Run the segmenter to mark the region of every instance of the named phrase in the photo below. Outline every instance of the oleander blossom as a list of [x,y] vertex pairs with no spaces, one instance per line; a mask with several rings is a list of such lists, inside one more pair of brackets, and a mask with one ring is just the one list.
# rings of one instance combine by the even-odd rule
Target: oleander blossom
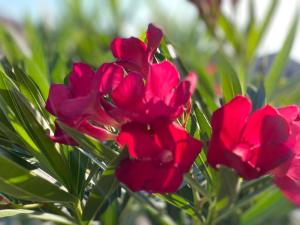
[[251,113],[252,108],[251,101],[247,98],[242,96],[238,96],[214,112],[211,120],[212,130],[212,137],[210,141],[208,153],[208,161],[210,165],[216,168],[220,165],[224,165],[231,168],[235,169],[240,176],[246,179],[252,179],[257,178],[284,164],[293,154],[292,150],[295,144],[291,132],[291,128],[287,120],[282,116],[278,110],[268,105]]
[[280,188],[283,193],[289,200],[295,204],[300,205],[300,110],[299,106],[293,105],[289,105],[291,106],[283,107],[278,109],[281,115],[285,117],[289,122],[292,130],[292,134],[296,143],[293,151],[294,155],[284,164],[279,168],[273,171],[274,179],[275,184]]
[[154,62],[154,55],[163,37],[163,34],[161,30],[152,24],[149,24],[146,34],[147,43],[145,43],[139,39],[135,37],[126,38],[122,38],[118,37],[113,40],[111,44],[111,49],[113,56],[117,59],[117,63],[121,65],[127,72],[136,72],[142,74],[143,77],[146,78],[149,70],[149,66]]
[[177,191],[183,179],[183,175],[188,172],[201,149],[202,144],[201,141],[195,139],[188,134],[183,127],[176,123],[160,119],[148,125],[134,122],[123,125],[120,133],[117,139],[118,143],[122,146],[127,146],[129,155],[129,157],[123,160],[117,169],[116,174],[117,178],[123,183],[127,185],[132,191],[141,191],[141,190],[153,193],[168,193]]
[[180,116],[185,111],[189,108],[189,103],[191,96],[195,89],[197,80],[197,75],[191,71],[183,80],[180,80],[180,76],[175,66],[170,62],[165,60],[163,62],[151,65],[149,75],[147,80],[144,80],[140,74],[133,72],[125,73],[120,83],[111,94],[111,102],[106,104],[106,109],[109,114],[119,122],[129,121],[136,121],[144,123],[148,123],[158,118],[163,117],[170,120],[174,120]]
[[[104,64],[95,72],[87,65],[83,63],[73,63],[73,69],[68,80],[69,81],[67,85],[61,84],[52,84],[50,88],[49,95],[46,104],[46,109],[60,121],[82,132],[90,135],[100,140],[106,140],[113,139],[115,136],[104,128],[105,125],[116,125],[118,124],[105,110],[102,105],[104,98],[103,96],[113,91],[117,84],[118,84],[123,73],[123,70],[116,65],[110,64]],[[56,130],[54,134],[51,138],[54,141],[65,144],[76,145],[75,141],[60,129],[56,122]]]

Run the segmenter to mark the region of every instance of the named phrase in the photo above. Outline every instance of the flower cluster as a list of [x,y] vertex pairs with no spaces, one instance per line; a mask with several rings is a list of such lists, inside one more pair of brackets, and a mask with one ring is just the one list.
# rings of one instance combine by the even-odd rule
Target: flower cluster
[[[182,182],[184,174],[189,171],[193,163],[201,150],[202,142],[190,136],[178,120],[181,115],[190,110],[190,100],[196,86],[197,75],[191,71],[182,81],[175,66],[167,60],[159,61],[154,57],[163,37],[162,31],[150,23],[146,35],[146,43],[134,37],[128,38],[115,38],[111,44],[111,51],[116,60],[102,65],[95,71],[85,64],[76,62],[68,79],[68,84],[55,84],[51,85],[46,108],[56,119],[81,132],[102,141],[113,140],[117,142],[121,149],[127,148],[128,156],[120,162],[115,174],[119,181],[125,184],[133,191],[143,191],[164,193],[175,192]],[[272,175],[276,184],[291,201],[300,205],[300,107],[293,105],[282,108],[277,108],[267,105],[253,112],[251,102],[247,97],[237,96],[213,113],[211,120],[212,134],[207,153],[207,160],[210,165],[217,169],[222,165],[232,168],[242,177],[246,180],[255,179],[266,174]],[[76,141],[66,135],[56,122],[56,130],[51,139],[56,142],[71,145],[76,145]]]
[[[111,44],[112,53],[116,61],[101,65],[96,72],[87,65],[82,63],[75,63],[68,79],[68,84],[52,84],[46,104],[46,109],[60,121],[81,132],[89,135],[101,141],[110,140],[115,140],[121,148],[127,148],[129,156],[121,162],[116,171],[116,177],[134,191],[144,190],[150,192],[175,192],[182,182],[183,176],[190,168],[201,149],[202,143],[190,136],[187,132],[177,121],[184,111],[190,108],[190,99],[196,84],[196,74],[190,73],[182,81],[175,66],[167,60],[160,62],[156,60],[154,56],[163,36],[162,31],[150,23],[146,35],[147,43],[135,38],[115,38]],[[56,122],[56,129],[52,140],[63,144],[76,145],[76,141],[66,135]],[[112,127],[119,132],[114,133],[110,132],[106,127]]]
[[300,204],[300,132],[300,111],[299,107],[294,105],[277,109],[267,105],[252,113],[252,106],[249,98],[238,96],[214,112],[211,123],[213,131],[210,143],[207,157],[210,165],[216,168],[220,165],[224,165],[231,168],[235,169],[240,176],[247,180],[257,178],[266,174],[270,174],[274,176],[274,181],[287,197],[296,204]]

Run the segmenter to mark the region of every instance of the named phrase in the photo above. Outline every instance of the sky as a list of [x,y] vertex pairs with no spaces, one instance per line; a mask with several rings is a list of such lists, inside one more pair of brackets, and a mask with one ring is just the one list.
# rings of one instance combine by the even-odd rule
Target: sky
[[[0,0],[0,16],[6,16],[11,17],[19,21],[25,16],[29,17],[36,21],[37,21],[41,18],[46,18],[48,23],[55,23],[55,18],[58,18],[60,11],[59,4],[60,0]],[[300,0],[278,0],[280,3],[269,30],[258,51],[259,55],[276,52],[280,49],[287,33],[290,24],[300,4]],[[156,2],[160,2],[162,8],[164,8],[169,12],[171,11],[176,17],[187,20],[191,19],[195,15],[195,11],[190,10],[192,6],[185,0],[165,0]],[[237,23],[241,27],[245,24],[247,16],[247,4],[248,0],[241,0],[236,12],[236,14],[232,11],[228,0],[223,0],[223,8],[227,14],[233,17]],[[137,15],[136,20],[137,24],[147,23],[149,15],[147,9],[147,1],[153,1],[151,0],[139,0],[143,3],[137,4],[140,13]],[[271,0],[254,0],[256,7],[257,16],[258,20],[261,20]],[[293,49],[290,56],[300,62],[300,24]],[[125,5],[129,0],[118,0]],[[131,32],[135,32],[134,28]],[[85,3],[89,3],[86,0]],[[192,13],[186,13],[187,11]]]

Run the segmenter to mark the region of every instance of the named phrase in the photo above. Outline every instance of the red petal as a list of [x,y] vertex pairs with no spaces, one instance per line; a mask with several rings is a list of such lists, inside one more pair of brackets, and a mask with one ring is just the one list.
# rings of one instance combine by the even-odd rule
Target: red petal
[[154,24],[149,24],[146,35],[147,39],[147,43],[148,59],[151,63],[153,58],[153,57],[162,39],[163,35],[162,31],[158,28],[153,25]]
[[165,101],[162,100],[156,97],[154,97],[149,101],[148,101],[146,105],[147,109],[146,113],[150,118],[151,120],[162,117],[169,119],[177,119],[176,118],[176,117],[174,118],[173,115],[175,109],[174,108],[167,105],[166,105]]
[[279,115],[278,111],[272,107],[267,105],[263,108],[256,111],[250,116],[242,138],[244,142],[254,145],[262,144],[267,143],[274,142],[278,143],[279,142],[286,141],[289,135],[289,125],[283,117]]
[[257,169],[261,175],[262,175],[274,169],[279,166],[284,165],[285,162],[292,156],[292,152],[289,146],[286,145],[282,143],[270,143],[261,146],[255,149],[252,149],[253,152],[252,155],[253,158],[249,160],[249,164],[253,167]]
[[139,74],[133,73],[129,73],[123,80],[121,84],[114,90],[111,96],[114,102],[117,106],[122,108],[129,109],[140,103],[141,100],[144,94],[144,83],[142,78]]
[[147,125],[131,122],[133,123],[129,123],[122,126],[119,136],[117,138],[118,143],[122,146],[126,146],[128,147],[128,151],[131,157],[142,159],[143,158],[148,159],[154,157],[156,157],[161,151],[161,149],[157,145],[154,140],[152,131],[148,130]]
[[285,177],[275,177],[275,182],[276,184],[281,190],[287,199],[288,199],[295,204],[300,205],[300,184],[299,180],[294,180],[287,176],[283,176]]
[[62,84],[52,84],[49,91],[49,95],[47,100],[45,108],[52,114],[56,116],[59,116],[60,106],[61,108],[62,103],[71,97],[71,94],[69,88]]
[[154,172],[155,172],[152,165],[148,163],[142,161],[136,160],[124,159],[120,164],[116,171],[116,176],[120,182],[121,182],[127,185],[131,190],[135,192],[140,191],[145,189],[145,186],[147,189],[147,183],[152,180],[154,176]]
[[168,61],[162,61],[164,62],[158,64],[154,64],[150,66],[150,71],[149,76],[147,81],[146,92],[146,99],[149,100],[154,97],[159,97],[157,98],[163,99],[172,92],[174,91],[173,89],[178,86],[179,78],[179,74],[175,66]]
[[145,190],[152,193],[172,193],[177,191],[183,179],[183,173],[178,169],[174,167],[169,165],[163,166],[155,166],[154,164],[154,176],[152,180],[148,183],[147,187],[144,187],[144,191]]
[[71,120],[75,119],[80,116],[86,116],[92,114],[94,114],[93,110],[97,110],[94,108],[96,99],[95,95],[88,95],[84,97],[80,97],[69,99],[63,102],[63,104],[61,105],[59,113],[63,119]]
[[283,116],[290,122],[294,121],[299,118],[300,113],[300,109],[299,106],[295,105],[288,105],[290,106],[280,108],[278,109],[279,113]]
[[82,63],[74,63],[73,65],[73,69],[69,78],[69,85],[72,91],[72,95],[75,97],[82,96],[84,96],[90,93],[93,81],[94,75],[95,74],[91,67],[86,64]]
[[[136,68],[135,72],[141,72],[145,74],[149,73],[148,72],[148,68],[147,49],[146,45],[140,40],[136,38],[132,37],[130,38],[116,38],[112,41],[111,45],[111,49],[113,54],[115,58],[117,58],[124,68],[128,71],[132,71],[132,69]],[[127,64],[131,65],[127,68],[126,66]]]
[[[249,99],[242,96],[238,96],[214,112],[212,118],[212,123],[211,121],[213,131],[211,143],[216,142],[221,142],[226,149],[233,150],[236,144],[238,144],[243,129],[247,121],[249,113],[251,112],[251,103]],[[219,151],[216,149],[212,149],[208,151]]]
[[123,68],[120,66],[116,64],[112,63],[104,63],[106,64],[102,64],[100,68],[98,69],[96,73],[97,79],[98,82],[95,82],[96,85],[100,92],[104,94],[111,93],[121,82],[123,78],[124,74]]
[[161,146],[165,151],[168,150],[173,153],[173,162],[175,166],[179,168],[181,172],[185,173],[190,169],[193,163],[200,152],[202,145],[201,141],[195,139],[189,135],[185,129],[176,123],[171,123],[164,121],[156,121],[153,127],[156,133],[156,137]]
[[183,179],[183,175],[175,168],[171,166],[161,166],[154,162],[148,161],[143,161],[126,159],[121,162],[116,172],[116,176],[120,182],[125,184],[133,191],[146,191],[152,193],[168,193],[175,192],[179,187]]
[[176,89],[172,98],[170,102],[170,105],[174,107],[178,107],[183,106],[187,103],[194,91],[196,87],[197,79],[197,75],[194,73],[190,73],[185,79],[181,81],[179,85]]

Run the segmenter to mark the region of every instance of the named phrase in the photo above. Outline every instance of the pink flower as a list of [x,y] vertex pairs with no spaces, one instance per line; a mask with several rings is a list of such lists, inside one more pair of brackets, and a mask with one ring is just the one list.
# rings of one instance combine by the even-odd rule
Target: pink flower
[[130,157],[121,162],[116,172],[116,175],[120,182],[125,183],[132,191],[139,191],[143,190],[149,192],[159,193],[174,192],[178,189],[182,181],[184,173],[188,172],[197,156],[201,150],[202,143],[189,135],[181,126],[174,122],[170,122],[163,120],[158,120],[149,125],[134,122],[123,125],[120,133],[117,139],[118,143],[122,146],[127,146]]
[[300,205],[300,110],[299,106],[294,105],[290,105],[290,106],[279,108],[279,112],[288,120],[292,129],[292,135],[296,144],[293,150],[294,156],[278,169],[273,171],[274,177],[274,181],[281,190],[286,197],[295,204]]
[[287,120],[275,109],[268,105],[254,112],[251,112],[252,105],[249,99],[241,96],[237,96],[228,103],[224,105],[213,114],[212,119],[212,137],[210,141],[208,153],[208,163],[215,168],[219,165],[223,165],[235,169],[239,175],[246,179],[253,179],[265,174],[286,162],[291,157],[293,145],[290,126]]
[[150,65],[149,75],[147,80],[144,80],[138,73],[131,72],[124,76],[119,86],[117,86],[111,94],[111,98],[114,105],[107,108],[107,111],[115,118],[119,118],[119,120],[128,121],[135,121],[147,123],[158,118],[163,117],[170,120],[174,120],[180,116],[188,105],[191,96],[195,89],[197,80],[197,76],[195,73],[191,73],[184,79],[180,81],[180,76],[174,65],[166,60],[160,63]]
[[111,50],[114,56],[118,60],[117,63],[123,66],[127,72],[137,72],[142,74],[146,78],[148,73],[149,65],[153,63],[154,55],[161,41],[163,36],[162,31],[153,25],[154,24],[149,24],[148,29],[146,35],[147,40],[147,44],[146,44],[137,38],[133,37],[127,38],[116,38],[112,41],[111,46]]
[[[95,73],[88,65],[81,63],[75,63],[69,79],[68,85],[60,84],[52,84],[50,88],[49,95],[46,104],[46,109],[52,114],[57,117],[57,119],[78,130],[91,135],[102,140],[112,139],[114,136],[105,129],[104,130],[103,125],[117,125],[117,122],[106,112],[101,103],[104,101],[104,95],[113,91],[116,86],[120,83],[123,75],[123,70],[120,66],[113,64],[103,64]],[[69,144],[74,142],[56,126],[57,130],[52,138],[52,140],[62,143]]]

